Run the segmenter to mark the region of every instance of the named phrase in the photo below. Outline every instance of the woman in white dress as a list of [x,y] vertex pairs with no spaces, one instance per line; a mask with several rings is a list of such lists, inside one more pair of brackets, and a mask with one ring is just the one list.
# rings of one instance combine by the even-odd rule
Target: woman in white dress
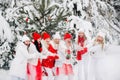
[[25,34],[22,38],[22,42],[19,43],[16,48],[16,54],[14,59],[11,64],[10,70],[11,80],[27,80],[27,65],[28,59],[34,59],[39,58],[40,55],[38,54],[33,53],[35,54],[29,54],[28,49],[30,45],[30,40]]
[[85,73],[84,70],[85,72],[84,66],[85,68],[84,62],[87,60],[84,60],[88,57],[86,57],[87,53],[86,55],[87,51],[87,46],[86,48],[87,43],[87,39],[85,33],[85,31],[82,27],[78,32],[78,34],[75,40],[76,48],[76,52],[77,56],[76,54],[76,59],[78,63],[78,64],[74,66],[75,76],[75,80],[85,80]]
[[59,80],[73,80],[74,75],[73,72],[72,59],[73,51],[72,36],[71,34],[67,32],[67,33],[64,34],[64,40],[60,42],[59,46],[58,53],[60,56],[60,57],[58,61],[59,61],[59,65],[57,67],[56,74],[58,78],[56,79]]
[[105,58],[104,60],[106,54],[105,51],[105,47],[106,49],[105,44],[105,34],[103,32],[99,32],[96,37],[93,43],[91,48],[89,50],[90,56],[89,57],[88,72],[87,80],[104,80],[103,73],[104,75],[105,71],[104,69],[105,69],[104,65],[101,65],[105,63],[104,62]]
[[103,32],[99,32],[96,37],[94,42],[92,46],[89,50],[90,55],[89,59],[90,57],[89,62],[89,67],[88,72],[89,72],[87,77],[89,78],[86,80],[120,80],[120,75],[119,77],[120,71],[120,62],[119,64],[120,58],[120,46],[110,45],[111,44],[107,45],[105,43],[105,34]]

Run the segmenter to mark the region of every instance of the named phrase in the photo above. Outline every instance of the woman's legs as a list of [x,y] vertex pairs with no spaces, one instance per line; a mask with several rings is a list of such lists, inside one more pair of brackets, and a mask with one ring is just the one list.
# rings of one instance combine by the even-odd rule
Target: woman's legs
[[36,76],[36,67],[34,65],[28,64],[29,73],[28,76],[28,80],[35,80]]

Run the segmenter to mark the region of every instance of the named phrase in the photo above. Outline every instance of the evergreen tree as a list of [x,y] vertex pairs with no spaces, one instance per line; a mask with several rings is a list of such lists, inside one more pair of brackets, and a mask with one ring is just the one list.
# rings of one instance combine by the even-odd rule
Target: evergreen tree
[[[85,22],[86,21],[91,22],[93,30],[93,37],[96,36],[96,32],[97,34],[99,30],[103,31],[107,35],[106,37],[106,41],[110,43],[114,43],[112,42],[117,41],[119,44],[120,40],[120,35],[119,37],[120,31],[120,27],[119,20],[117,18],[116,12],[113,5],[114,1],[112,0],[66,0],[67,5],[71,5],[67,7],[72,11],[73,11],[73,15],[74,15],[76,16],[69,19],[72,21],[70,23],[74,24],[77,28],[84,27],[82,28],[86,28],[88,25],[88,29],[90,27],[89,24],[88,24]],[[81,19],[84,20],[84,22],[81,21]],[[78,18],[76,18],[77,15]],[[72,5],[73,7],[70,6]],[[87,25],[84,25],[85,24]],[[73,25],[72,26],[73,28]]]
[[61,29],[58,24],[61,22],[64,22],[65,21],[67,16],[70,16],[71,13],[63,8],[62,5],[59,4],[53,1],[49,0],[34,0],[29,2],[31,3],[29,4],[25,4],[17,10],[16,11],[20,10],[19,11],[19,17],[17,17],[17,21],[20,23],[17,25],[22,25],[24,26],[23,30],[24,29],[30,32],[32,31],[36,31],[37,30],[38,32],[45,31],[43,30],[50,32],[55,32]]
[[8,23],[1,15],[0,13],[0,23],[1,21],[0,26],[0,68],[5,69],[9,69],[9,64],[11,60],[12,60],[14,56],[13,55],[14,49],[13,44],[14,46],[13,42],[14,38],[12,32]]

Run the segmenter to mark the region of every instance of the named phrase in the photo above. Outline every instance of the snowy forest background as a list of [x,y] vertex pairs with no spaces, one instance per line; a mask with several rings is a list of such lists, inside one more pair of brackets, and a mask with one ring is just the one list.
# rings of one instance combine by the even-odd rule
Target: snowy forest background
[[75,35],[77,31],[80,27],[84,28],[88,39],[91,39],[95,37],[99,30],[103,31],[106,35],[105,40],[106,40],[106,44],[111,44],[120,45],[120,1],[118,0],[0,0],[0,68],[5,69],[9,69],[9,65],[10,61],[15,57],[13,56],[15,52],[14,50],[17,41],[21,40],[21,37],[25,32],[29,33],[30,36],[33,31],[38,31],[40,34],[42,31],[46,31],[50,33],[50,34],[54,34],[57,30],[58,31],[62,34],[66,31],[70,31],[72,33],[73,29],[75,32],[74,31]]

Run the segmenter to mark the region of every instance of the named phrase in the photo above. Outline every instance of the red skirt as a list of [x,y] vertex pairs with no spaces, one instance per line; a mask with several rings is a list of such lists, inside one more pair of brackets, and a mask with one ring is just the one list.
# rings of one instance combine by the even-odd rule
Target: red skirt
[[42,80],[42,72],[40,59],[39,58],[37,66],[32,65],[28,63],[27,66],[27,70],[28,80]]
[[73,75],[73,69],[71,64],[66,64],[64,63],[62,67],[57,67],[56,70],[56,75],[62,75],[60,74],[69,75]]
[[38,61],[38,65],[36,67],[36,71],[37,75],[36,76],[36,80],[42,80],[42,69],[40,59]]

